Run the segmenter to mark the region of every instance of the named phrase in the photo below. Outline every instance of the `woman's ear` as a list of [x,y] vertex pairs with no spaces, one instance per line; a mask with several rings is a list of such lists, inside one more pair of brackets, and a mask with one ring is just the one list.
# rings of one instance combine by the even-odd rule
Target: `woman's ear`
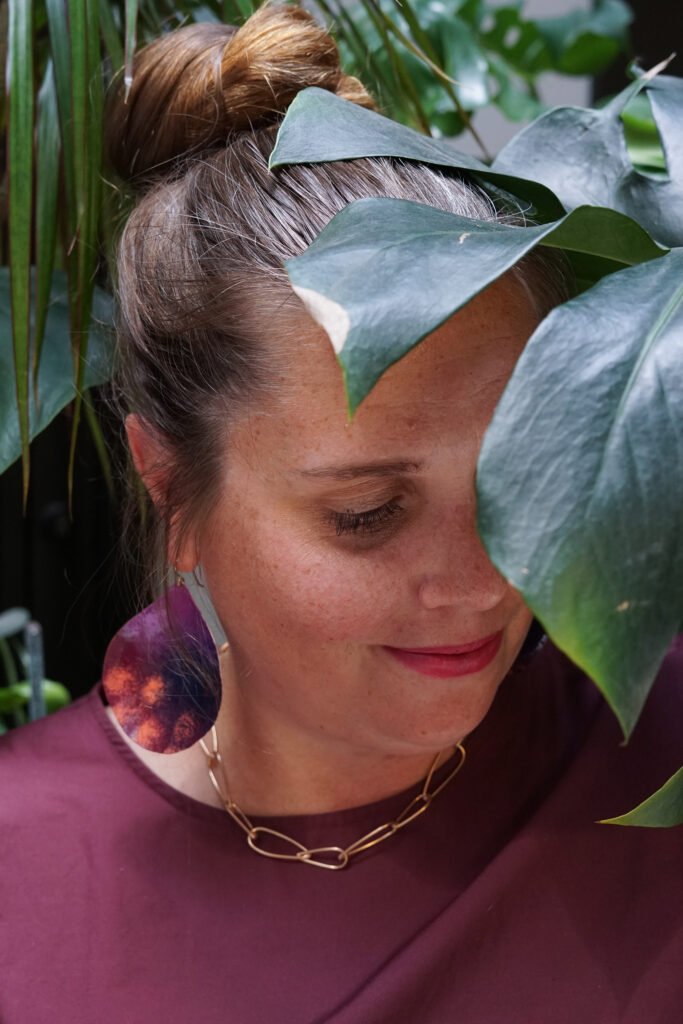
[[159,507],[163,501],[166,478],[162,446],[152,434],[143,420],[135,414],[129,414],[125,420],[125,426],[128,442],[135,467],[156,506]]
[[[151,432],[143,419],[135,414],[126,416],[125,425],[129,446],[135,467],[157,509],[161,513],[165,504],[167,493],[168,475],[171,471],[171,466],[167,451],[157,437]],[[177,536],[177,517],[173,517],[169,525],[168,534],[168,558],[178,572],[191,572],[195,569],[199,559],[195,540],[194,531],[186,531],[182,539]]]

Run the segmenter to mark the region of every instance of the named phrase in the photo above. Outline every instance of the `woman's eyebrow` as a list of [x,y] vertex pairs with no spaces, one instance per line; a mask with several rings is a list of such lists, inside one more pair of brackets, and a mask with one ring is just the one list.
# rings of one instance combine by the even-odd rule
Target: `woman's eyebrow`
[[312,468],[298,471],[298,475],[310,478],[326,478],[340,480],[347,480],[367,476],[387,476],[418,472],[422,467],[422,463],[411,461],[399,461],[395,462],[382,462],[368,463],[356,465],[350,464]]

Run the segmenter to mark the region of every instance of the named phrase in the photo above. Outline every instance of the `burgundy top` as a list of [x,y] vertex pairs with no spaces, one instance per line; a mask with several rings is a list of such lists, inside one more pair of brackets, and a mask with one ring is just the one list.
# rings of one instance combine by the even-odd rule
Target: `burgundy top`
[[[595,824],[596,819],[624,812],[659,786],[683,762],[683,644],[670,653],[631,742],[623,748],[616,722],[591,683],[548,644],[528,667],[509,674],[483,724],[467,739],[467,764],[424,815],[379,847],[356,858],[340,873],[261,858],[247,848],[243,834],[225,812],[183,795],[155,776],[121,738],[105,712],[99,687],[57,714],[2,737],[0,746],[0,1020],[4,1024],[488,1024],[679,1024],[683,1018],[683,829],[637,829]],[[349,843],[402,809],[409,797],[404,793],[378,803],[338,813],[267,820],[311,846]]]

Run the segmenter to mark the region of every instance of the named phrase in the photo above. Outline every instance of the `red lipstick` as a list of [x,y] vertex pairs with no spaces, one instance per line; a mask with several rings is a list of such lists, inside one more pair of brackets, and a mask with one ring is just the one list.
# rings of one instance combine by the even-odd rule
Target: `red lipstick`
[[449,678],[472,674],[482,671],[493,661],[501,645],[503,634],[502,630],[491,636],[465,644],[456,646],[442,646],[427,648],[400,648],[385,646],[385,650],[405,666],[423,674],[439,678]]

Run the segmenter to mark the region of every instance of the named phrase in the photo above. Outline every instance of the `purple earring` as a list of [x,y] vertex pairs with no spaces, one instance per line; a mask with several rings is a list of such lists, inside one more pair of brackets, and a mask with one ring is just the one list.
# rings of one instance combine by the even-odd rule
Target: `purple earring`
[[107,699],[125,733],[137,744],[151,751],[171,754],[190,747],[207,733],[217,718],[221,700],[220,671],[216,646],[205,622],[184,584],[179,582],[124,625],[112,639],[105,654],[102,682]]

